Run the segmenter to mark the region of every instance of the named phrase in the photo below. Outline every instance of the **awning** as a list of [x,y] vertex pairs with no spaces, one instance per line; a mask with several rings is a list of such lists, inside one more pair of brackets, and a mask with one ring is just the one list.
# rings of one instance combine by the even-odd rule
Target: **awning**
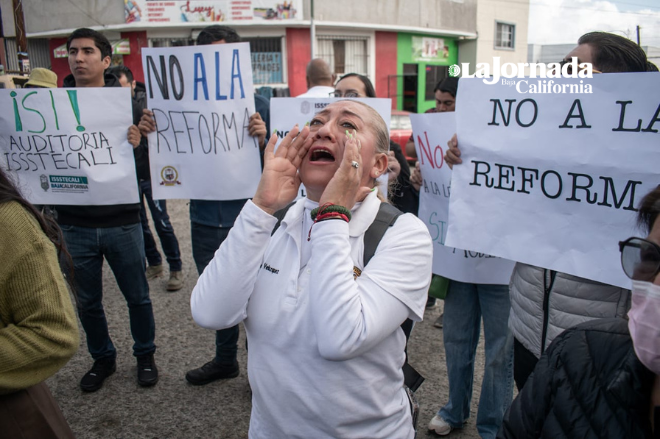
[[[111,43],[113,55],[130,55],[130,44],[128,39],[122,39]],[[68,53],[66,43],[54,49],[54,58],[68,58]]]

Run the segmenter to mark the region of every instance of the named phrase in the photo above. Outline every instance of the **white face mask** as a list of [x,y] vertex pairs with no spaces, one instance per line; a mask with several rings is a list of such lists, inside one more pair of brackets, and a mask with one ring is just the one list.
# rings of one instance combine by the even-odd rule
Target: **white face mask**
[[656,374],[660,376],[660,286],[650,282],[640,281],[633,281],[632,294],[632,305],[628,314],[629,320],[629,329],[636,355],[643,365]]

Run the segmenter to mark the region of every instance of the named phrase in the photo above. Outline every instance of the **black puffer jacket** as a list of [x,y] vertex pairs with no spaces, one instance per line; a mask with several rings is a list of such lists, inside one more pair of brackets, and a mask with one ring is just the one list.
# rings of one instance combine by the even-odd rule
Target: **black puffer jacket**
[[580,439],[603,438],[621,439],[626,438],[652,438],[650,420],[650,395],[655,375],[641,364],[635,355],[626,320],[613,318],[591,321],[567,330],[558,337],[543,355],[522,391],[514,401],[505,416],[498,438],[546,438],[550,439],[573,438]]

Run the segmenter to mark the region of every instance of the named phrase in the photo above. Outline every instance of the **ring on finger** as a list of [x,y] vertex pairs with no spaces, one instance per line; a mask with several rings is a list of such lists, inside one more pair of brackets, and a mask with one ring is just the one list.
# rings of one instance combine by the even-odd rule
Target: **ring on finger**
[[359,167],[359,163],[356,161],[352,161],[350,165],[356,169],[360,168]]

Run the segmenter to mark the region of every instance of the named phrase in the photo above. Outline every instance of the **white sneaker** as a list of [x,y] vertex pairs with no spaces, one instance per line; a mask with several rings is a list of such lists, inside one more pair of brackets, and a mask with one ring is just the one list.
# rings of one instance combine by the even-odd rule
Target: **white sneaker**
[[449,434],[454,428],[446,422],[443,418],[436,414],[430,422],[428,426],[428,430],[433,431],[437,434],[441,436],[445,436]]

